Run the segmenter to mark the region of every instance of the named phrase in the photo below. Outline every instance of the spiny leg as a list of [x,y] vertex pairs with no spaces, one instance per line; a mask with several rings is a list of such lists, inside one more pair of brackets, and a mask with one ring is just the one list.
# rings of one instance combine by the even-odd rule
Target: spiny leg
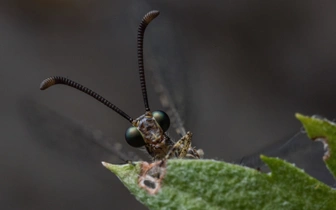
[[182,158],[186,157],[187,154],[190,147],[191,147],[191,143],[192,135],[190,132],[187,132],[187,134],[183,136],[180,140],[175,143],[166,156],[165,159],[168,159],[172,157]]

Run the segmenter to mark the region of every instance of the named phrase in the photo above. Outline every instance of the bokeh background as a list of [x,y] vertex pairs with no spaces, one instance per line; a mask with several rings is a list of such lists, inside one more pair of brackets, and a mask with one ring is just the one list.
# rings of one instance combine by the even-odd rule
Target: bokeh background
[[[48,76],[57,75],[66,76],[96,91],[134,117],[141,115],[144,110],[137,70],[136,40],[137,26],[143,15],[151,9],[161,10],[161,15],[150,24],[145,37],[145,53],[146,67],[158,72],[164,77],[185,122],[185,127],[194,133],[194,145],[204,150],[207,157],[233,162],[262,149],[282,139],[286,139],[299,130],[300,124],[294,117],[294,113],[319,114],[331,119],[335,117],[335,57],[336,31],[335,27],[336,13],[336,2],[279,1],[275,2],[255,1],[153,1],[61,0],[12,0],[0,2],[0,92],[1,96],[0,197],[0,209],[145,209],[126,189],[115,176],[100,165],[102,159],[121,164],[121,160],[111,158],[104,145],[94,143],[97,139],[123,143],[125,150],[136,151],[124,143],[124,131],[129,126],[128,122],[86,95],[64,86],[58,86],[43,92],[39,90],[39,83]],[[147,74],[150,104],[153,110],[161,106],[151,83],[151,75]],[[318,176],[328,184],[332,184],[330,177],[323,172]],[[305,162],[318,160],[322,164],[319,156]],[[322,147],[314,144],[316,149]]]

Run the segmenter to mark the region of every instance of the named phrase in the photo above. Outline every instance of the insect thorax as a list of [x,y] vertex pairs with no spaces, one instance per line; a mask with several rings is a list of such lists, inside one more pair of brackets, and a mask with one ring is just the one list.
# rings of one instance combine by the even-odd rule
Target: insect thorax
[[159,125],[156,121],[154,117],[149,114],[145,113],[147,114],[142,115],[135,120],[139,123],[137,123],[137,128],[141,133],[145,142],[145,146],[149,154],[156,160],[163,159],[167,154],[174,144],[174,142],[167,136]]

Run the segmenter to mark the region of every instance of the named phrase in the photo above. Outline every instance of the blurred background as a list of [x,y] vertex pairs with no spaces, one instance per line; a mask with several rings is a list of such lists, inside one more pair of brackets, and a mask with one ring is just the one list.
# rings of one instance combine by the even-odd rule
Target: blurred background
[[[159,73],[171,92],[187,129],[193,132],[193,144],[205,151],[205,157],[235,162],[281,140],[288,140],[302,125],[293,117],[296,112],[310,115],[319,114],[332,120],[335,116],[335,73],[336,15],[336,2],[279,1],[275,2],[255,1],[166,1],[48,0],[13,0],[0,2],[0,46],[1,142],[0,209],[126,209],[131,208],[144,209],[114,175],[101,166],[100,161],[123,163],[120,159],[114,158],[101,142],[120,142],[126,151],[137,151],[124,143],[124,132],[129,125],[127,121],[85,94],[64,86],[53,87],[43,92],[39,90],[39,83],[48,76],[58,75],[68,77],[94,90],[114,103],[131,116],[136,117],[145,112],[139,83],[136,48],[137,27],[144,14],[153,9],[158,9],[162,14],[149,25],[145,38],[145,67]],[[146,74],[150,105],[153,110],[162,108],[153,87],[151,74]],[[316,169],[312,174],[329,184],[334,182],[325,170]],[[306,162],[317,161],[316,165],[325,168],[321,159],[323,152],[302,162],[302,168]],[[321,150],[321,145],[308,142],[317,150]]]

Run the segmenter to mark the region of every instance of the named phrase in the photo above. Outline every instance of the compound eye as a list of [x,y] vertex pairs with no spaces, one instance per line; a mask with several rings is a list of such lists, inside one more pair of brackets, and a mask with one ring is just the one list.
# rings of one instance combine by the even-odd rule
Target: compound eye
[[145,145],[144,139],[143,138],[139,130],[135,127],[130,127],[126,130],[125,134],[125,138],[128,144],[133,147],[141,147]]
[[170,120],[169,116],[164,112],[159,110],[157,111],[152,112],[152,114],[155,119],[160,126],[165,133],[168,129],[170,125]]

